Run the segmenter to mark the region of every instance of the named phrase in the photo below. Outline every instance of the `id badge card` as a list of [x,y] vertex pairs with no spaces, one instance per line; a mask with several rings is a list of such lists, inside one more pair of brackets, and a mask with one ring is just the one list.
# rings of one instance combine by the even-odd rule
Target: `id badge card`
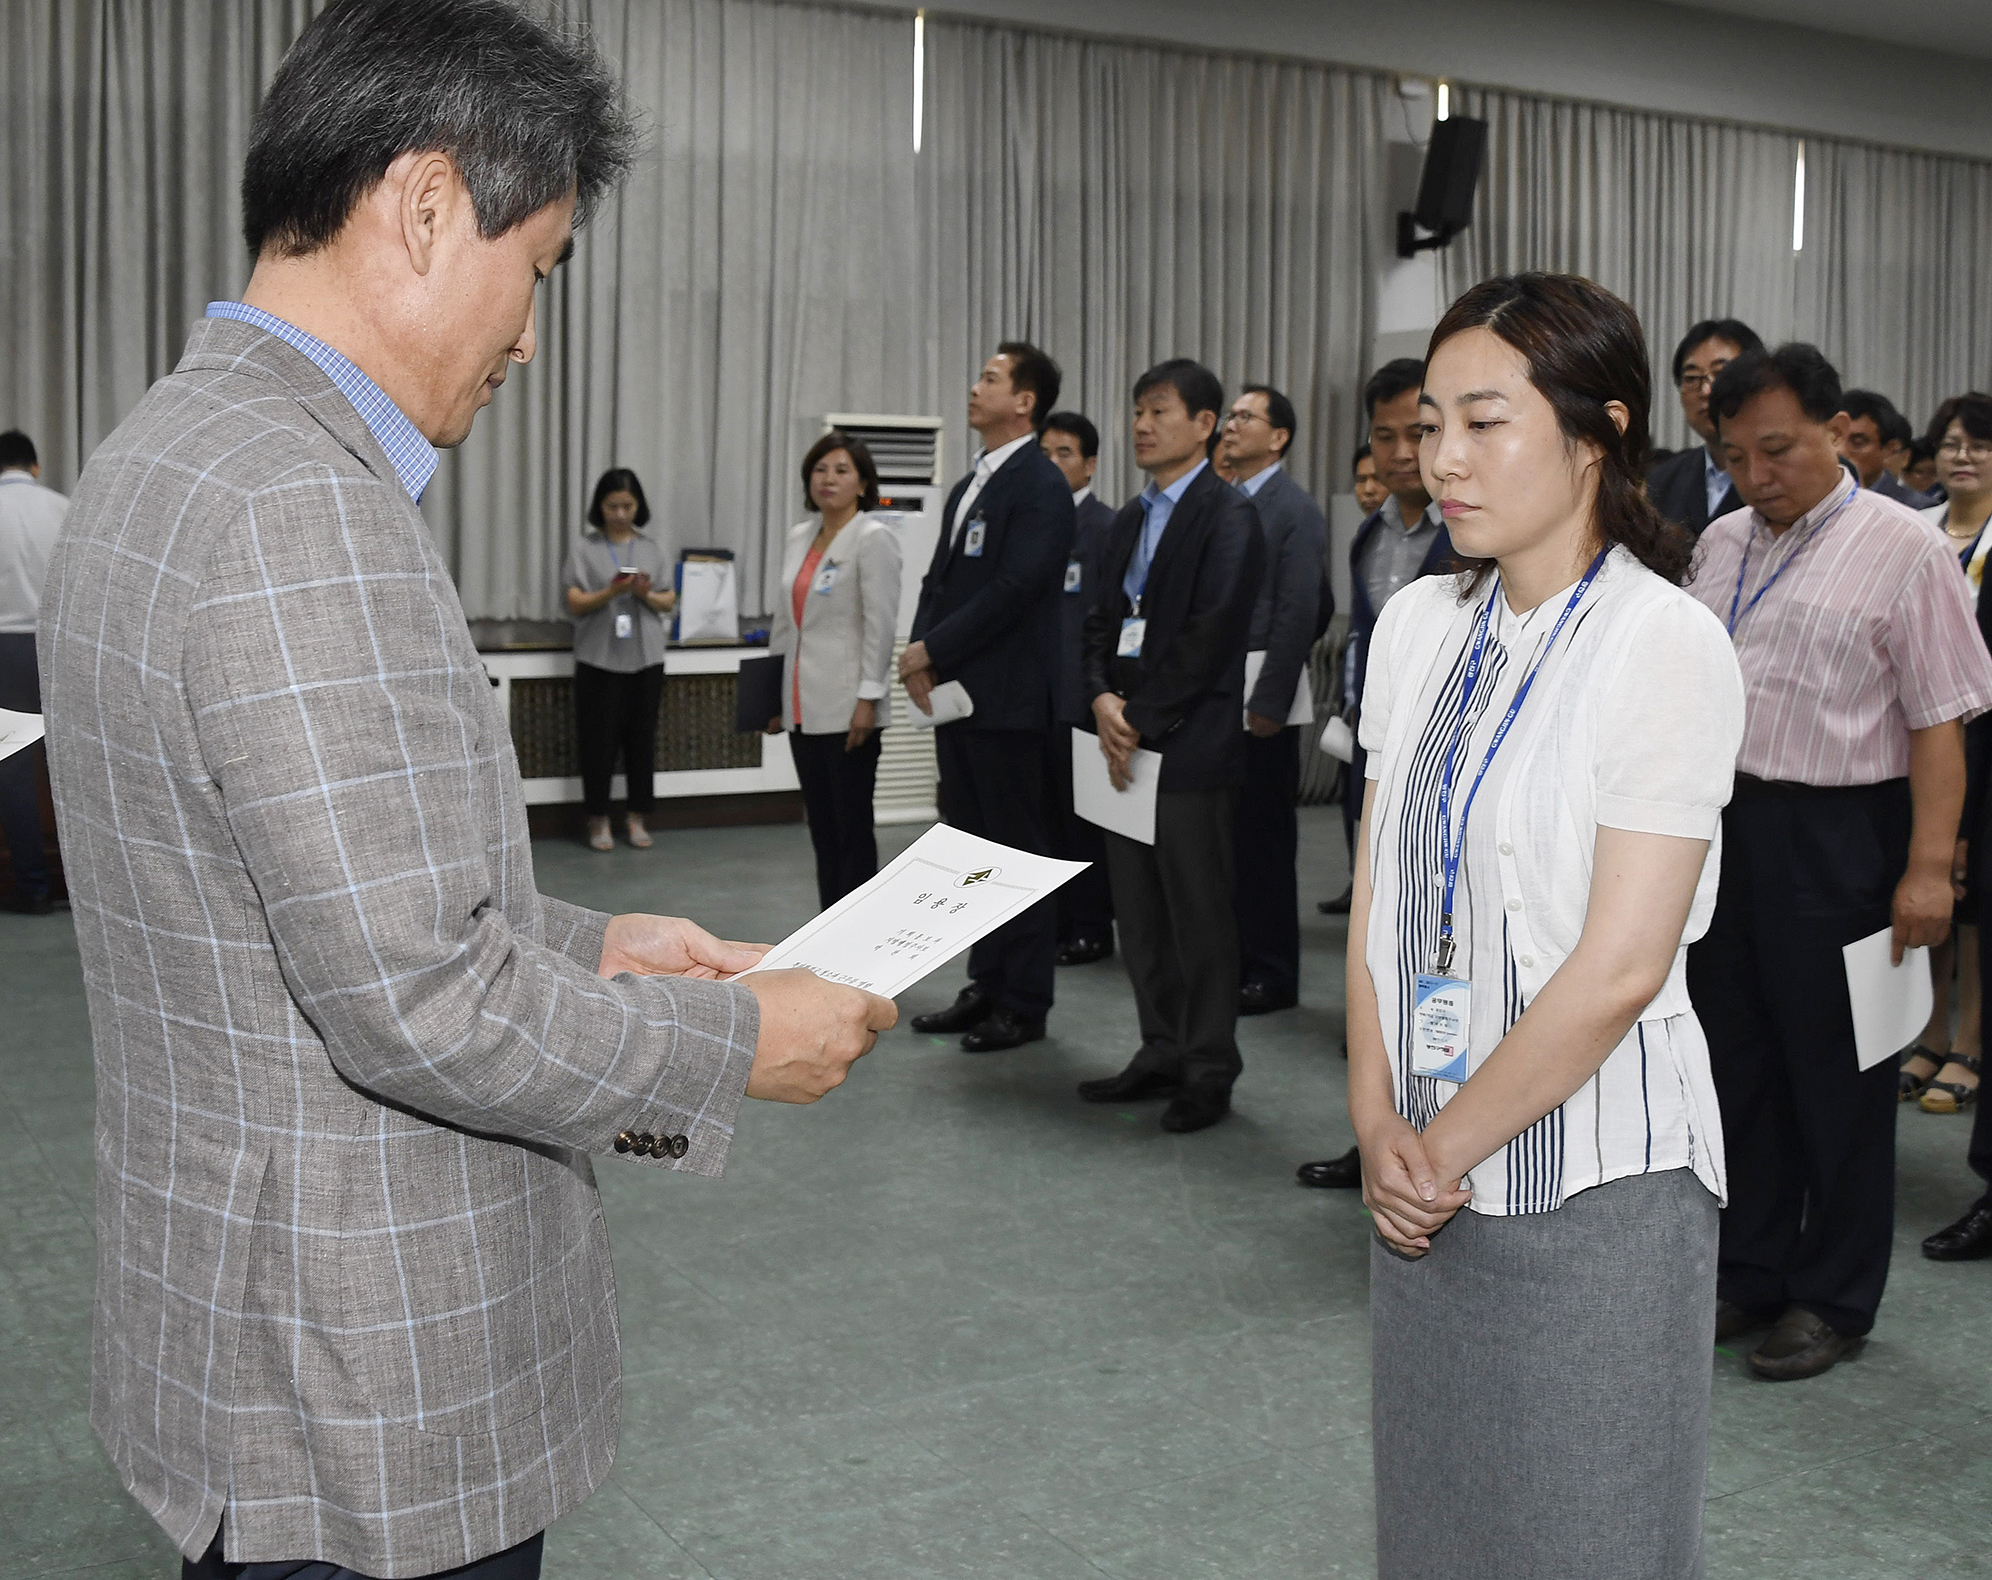
[[626,611],[616,613],[614,624],[614,636],[618,639],[627,639],[633,634],[634,626],[633,617]]
[[1082,563],[1076,559],[1069,562],[1064,577],[1063,589],[1067,594],[1080,590],[1083,574]]
[[1145,617],[1129,617],[1122,620],[1117,649],[1117,656],[1131,658],[1140,656],[1145,635]]
[[1411,1066],[1413,1074],[1458,1083],[1467,1080],[1467,1040],[1470,1024],[1471,982],[1445,976],[1420,974],[1416,977]]
[[982,517],[976,517],[970,521],[966,529],[963,546],[963,552],[966,557],[982,557],[986,532],[986,522]]
[[828,594],[835,585],[840,567],[836,564],[828,564],[821,568],[813,583],[813,591],[819,594]]

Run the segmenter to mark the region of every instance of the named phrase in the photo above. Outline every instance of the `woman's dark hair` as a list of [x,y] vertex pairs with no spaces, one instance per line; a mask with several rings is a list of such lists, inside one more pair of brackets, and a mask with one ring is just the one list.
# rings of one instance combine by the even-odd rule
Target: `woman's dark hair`
[[813,498],[812,475],[819,461],[841,449],[847,452],[864,485],[857,508],[862,511],[876,510],[880,503],[879,479],[875,463],[867,447],[838,428],[832,428],[818,439],[805,456],[800,468],[806,510],[815,512],[818,508]]
[[[1649,568],[1676,586],[1686,582],[1694,547],[1689,533],[1667,521],[1645,497],[1644,470],[1648,452],[1651,379],[1643,332],[1634,311],[1617,296],[1583,277],[1529,272],[1487,280],[1461,296],[1448,310],[1429,341],[1426,364],[1447,340],[1472,328],[1485,327],[1526,359],[1530,381],[1551,405],[1566,441],[1592,445],[1599,453],[1593,525],[1605,545],[1621,544]],[[1492,560],[1460,559],[1459,567],[1470,574],[1463,589],[1468,597],[1493,567]],[[1606,406],[1616,400],[1629,414],[1623,433]]]
[[650,512],[642,485],[633,470],[626,468],[611,468],[603,473],[596,484],[586,518],[589,523],[598,529],[604,526],[602,505],[608,495],[615,492],[628,492],[638,501],[634,522],[639,528],[650,521]]
[[1992,396],[1981,392],[1969,392],[1948,399],[1939,406],[1925,434],[1933,454],[1942,441],[1951,423],[1958,422],[1970,438],[1992,442]]
[[333,241],[358,203],[403,153],[436,151],[449,155],[468,191],[483,238],[492,240],[572,192],[576,228],[629,166],[636,139],[616,78],[584,36],[502,0],[338,0],[306,27],[285,56],[253,120],[241,188],[244,238],[252,254],[306,255]]

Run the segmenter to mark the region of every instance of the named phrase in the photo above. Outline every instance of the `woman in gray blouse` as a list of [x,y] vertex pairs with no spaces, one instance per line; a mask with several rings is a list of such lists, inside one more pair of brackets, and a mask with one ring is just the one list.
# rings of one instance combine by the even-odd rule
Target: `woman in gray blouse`
[[576,728],[590,846],[599,851],[613,850],[609,789],[620,756],[627,779],[626,833],[631,845],[644,850],[653,844],[644,820],[654,808],[654,752],[666,636],[664,617],[675,603],[663,548],[640,530],[651,518],[640,480],[628,468],[611,468],[598,479],[584,527],[571,546],[563,572],[567,609],[574,622]]
[[878,870],[872,797],[881,747],[881,704],[886,699],[900,596],[901,546],[892,528],[867,513],[880,503],[876,468],[864,445],[833,429],[813,446],[800,467],[806,502],[814,514],[788,531],[770,649],[786,656],[781,713],[767,724],[771,734],[787,728],[815,852],[820,904],[825,907],[868,880]]

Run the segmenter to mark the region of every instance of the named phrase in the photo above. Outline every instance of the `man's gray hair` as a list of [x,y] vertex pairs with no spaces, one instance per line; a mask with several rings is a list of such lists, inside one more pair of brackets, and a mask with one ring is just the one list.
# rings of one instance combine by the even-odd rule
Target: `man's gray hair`
[[338,0],[306,28],[287,53],[255,118],[242,182],[243,233],[252,254],[304,255],[328,244],[398,156],[435,150],[450,156],[469,191],[482,236],[492,239],[572,192],[577,229],[633,159],[638,136],[615,77],[583,32],[532,17],[507,0]]

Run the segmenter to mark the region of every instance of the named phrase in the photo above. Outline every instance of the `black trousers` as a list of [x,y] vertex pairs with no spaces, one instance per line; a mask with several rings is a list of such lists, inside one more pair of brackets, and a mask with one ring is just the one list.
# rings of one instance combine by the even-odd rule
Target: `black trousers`
[[1906,865],[1912,811],[1906,780],[1839,789],[1771,785],[1741,777],[1724,817],[1719,898],[1708,935],[1689,950],[1688,975],[1693,1003],[1707,1034],[1725,1141],[1731,1201],[1721,1217],[1720,1295],[1750,1309],[1805,1308],[1847,1335],[1869,1332],[1887,1280],[1893,1232],[1897,1059],[1859,1071],[1841,947],[1890,924],[1892,893]]
[[[936,728],[936,750],[946,820],[962,830],[1038,855],[1052,854],[1043,793],[1047,732],[1030,730],[974,730],[961,723]],[[1057,921],[1055,902],[1048,896],[971,947],[968,964],[969,976],[997,1006],[1028,1022],[1042,1021],[1053,1004]]]
[[[234,1563],[223,1560],[223,1531],[218,1527],[213,1543],[198,1562],[183,1559],[183,1580],[369,1580],[357,1571],[316,1560]],[[466,1565],[431,1575],[424,1580],[540,1580],[544,1533],[539,1533],[512,1547]]]
[[1240,957],[1240,983],[1258,982],[1282,997],[1294,997],[1298,991],[1300,944],[1297,877],[1298,840],[1297,803],[1300,767],[1300,726],[1290,726],[1267,738],[1247,734],[1245,783],[1239,795],[1234,820],[1234,902]]
[[826,908],[873,877],[879,868],[874,818],[874,788],[882,747],[882,731],[874,730],[856,751],[845,751],[847,732],[810,734],[791,729],[789,739],[815,855],[819,906]]
[[1053,846],[1052,854],[1064,860],[1089,862],[1090,866],[1060,888],[1056,896],[1059,943],[1064,944],[1083,938],[1111,937],[1114,915],[1111,888],[1107,873],[1103,830],[1074,813],[1070,726],[1054,727],[1045,752],[1046,819]]
[[[8,849],[17,897],[38,898],[48,894],[50,881],[43,845],[39,788],[44,746],[39,742],[0,762],[0,835]],[[35,637],[33,633],[0,633],[0,709],[33,713],[41,711]]]
[[[1968,1164],[1979,1177],[1992,1186],[1992,1103],[1982,1100],[1976,1104],[1967,1157]],[[1992,895],[1992,825],[1973,835],[1971,854],[1976,871],[1974,888],[1981,896]],[[1991,979],[1983,975],[1992,965],[1992,916],[1983,916],[1978,931],[1981,983]],[[1981,1023],[1981,1054],[1992,1050],[1992,1031],[1987,1031]]]
[[620,757],[627,780],[627,810],[647,814],[655,807],[654,784],[655,740],[664,676],[662,664],[627,673],[606,670],[577,661],[573,686],[576,711],[577,740],[587,817],[608,816],[611,810],[610,787]]
[[1159,792],[1153,847],[1109,831],[1104,835],[1122,951],[1134,993],[1143,1042],[1129,1068],[1179,1076],[1186,1087],[1227,1092],[1243,1068],[1235,1036],[1238,1007],[1238,943],[1232,908],[1233,885],[1232,834],[1236,795],[1231,791]]
[[[1366,786],[1366,750],[1358,744],[1353,746],[1351,761],[1344,770],[1341,808],[1346,840],[1353,872],[1358,828]],[[1358,722],[1351,722],[1352,732],[1358,727]]]

